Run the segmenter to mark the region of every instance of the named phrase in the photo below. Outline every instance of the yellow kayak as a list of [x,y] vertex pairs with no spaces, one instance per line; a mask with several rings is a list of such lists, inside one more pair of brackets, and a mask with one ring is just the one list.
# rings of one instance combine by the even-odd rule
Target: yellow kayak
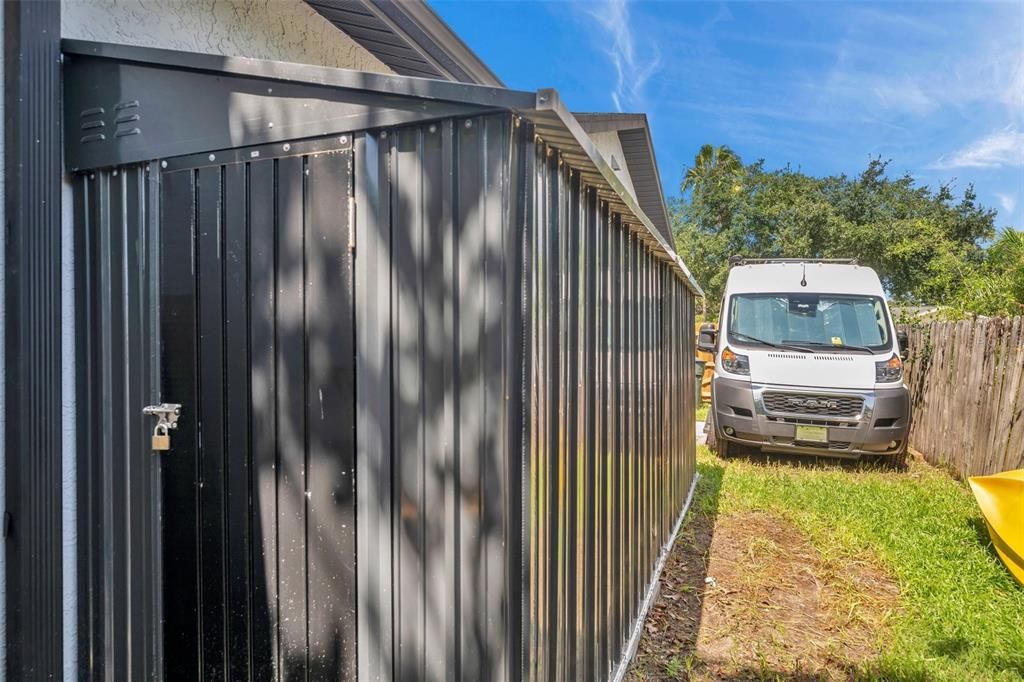
[[1019,583],[1024,586],[1024,468],[988,476],[969,477],[969,482],[986,522],[994,546],[999,556]]

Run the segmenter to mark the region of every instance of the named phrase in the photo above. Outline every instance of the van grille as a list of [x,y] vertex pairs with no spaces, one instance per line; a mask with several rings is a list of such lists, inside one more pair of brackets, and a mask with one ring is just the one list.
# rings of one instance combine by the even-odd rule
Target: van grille
[[853,417],[859,415],[863,406],[863,398],[858,396],[836,396],[778,392],[765,392],[763,399],[766,410],[778,413],[799,414],[844,417]]

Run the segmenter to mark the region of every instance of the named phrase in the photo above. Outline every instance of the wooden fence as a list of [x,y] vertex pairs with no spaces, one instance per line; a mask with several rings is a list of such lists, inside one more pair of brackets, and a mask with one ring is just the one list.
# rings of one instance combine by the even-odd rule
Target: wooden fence
[[932,322],[906,328],[909,335],[911,356],[907,366],[907,383],[911,388],[914,413],[910,444],[932,463],[950,468],[961,477],[1024,468],[1024,316],[1010,319],[988,319],[954,322]]

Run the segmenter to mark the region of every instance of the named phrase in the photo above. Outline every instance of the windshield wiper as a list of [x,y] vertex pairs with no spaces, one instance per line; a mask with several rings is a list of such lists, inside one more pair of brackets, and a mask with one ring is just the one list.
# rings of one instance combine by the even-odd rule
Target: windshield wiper
[[730,334],[735,337],[739,337],[750,342],[761,344],[770,347],[791,350],[796,350],[802,352],[811,353],[815,352],[811,349],[791,344],[785,342],[779,343],[775,343],[764,340],[744,333],[732,331]]
[[868,347],[864,346],[847,344],[837,344],[809,341],[804,342],[811,346],[841,350],[852,350],[865,352],[869,354],[874,354],[874,351]]

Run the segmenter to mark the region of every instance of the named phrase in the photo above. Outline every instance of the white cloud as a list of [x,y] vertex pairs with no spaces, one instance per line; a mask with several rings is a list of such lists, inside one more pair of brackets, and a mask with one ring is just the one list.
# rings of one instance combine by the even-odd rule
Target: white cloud
[[1016,54],[1016,59],[1011,61],[1011,73],[1007,79],[1008,81],[1003,99],[1010,111],[1012,115],[1024,116],[1024,50]]
[[643,109],[643,89],[646,83],[659,67],[660,60],[654,45],[648,46],[655,51],[651,57],[643,59],[637,56],[633,29],[631,25],[627,0],[610,0],[599,4],[586,7],[586,14],[595,21],[608,36],[610,44],[605,50],[615,69],[616,74],[615,87],[610,94],[616,110],[622,113],[627,107],[634,110]]
[[892,80],[880,77],[874,84],[873,93],[878,102],[885,108],[920,115],[924,115],[932,112],[939,106],[938,102],[930,95],[916,82],[909,78]]
[[1012,128],[1007,128],[979,139],[956,151],[941,157],[929,167],[935,169],[1018,167],[1024,167],[1024,134]]
[[1010,193],[994,192],[995,195],[1004,211],[1011,214],[1015,210],[1017,203],[1017,195],[1014,193]]
[[[980,114],[987,117],[981,132],[1009,123],[1024,131],[1024,44],[1021,40],[1021,12],[1003,12],[991,5],[985,5],[991,11],[968,7],[952,12],[891,11],[874,6],[851,5],[845,11],[833,3],[813,6],[823,20],[843,22],[831,69],[820,84],[818,106],[839,113],[846,110],[869,111],[880,117],[903,115],[901,119],[937,120],[949,116],[978,119]],[[1004,109],[1004,117],[996,112]]]

